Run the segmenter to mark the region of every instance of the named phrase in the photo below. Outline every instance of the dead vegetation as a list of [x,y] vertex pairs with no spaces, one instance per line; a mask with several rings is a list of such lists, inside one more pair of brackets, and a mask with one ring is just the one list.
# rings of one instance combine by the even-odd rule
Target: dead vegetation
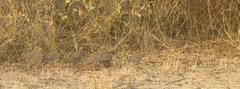
[[[218,70],[231,68],[236,69],[239,63],[240,47],[240,2],[237,0],[38,0],[0,0],[0,61],[2,69],[9,68],[5,66],[24,66],[17,70],[26,69],[38,70],[56,68],[56,70],[61,69],[70,68],[78,70],[103,70],[107,69],[112,70],[117,69],[121,69],[130,74],[136,69],[140,74],[144,71],[148,71],[148,69],[153,69],[157,72],[179,73],[183,75],[189,71],[197,71],[203,68],[212,68]],[[15,67],[9,69],[15,70]],[[150,76],[153,71],[148,74]]]

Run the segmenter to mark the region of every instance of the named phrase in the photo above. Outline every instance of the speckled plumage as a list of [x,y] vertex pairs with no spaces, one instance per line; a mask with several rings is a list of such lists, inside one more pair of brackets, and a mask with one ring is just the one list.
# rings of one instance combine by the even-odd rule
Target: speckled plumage
[[28,69],[33,66],[36,66],[41,64],[43,60],[43,55],[42,50],[39,46],[35,46],[33,50],[24,54],[22,58],[23,60],[24,58],[24,60],[27,65]]
[[102,67],[108,67],[112,66],[113,58],[113,53],[111,52],[105,51],[107,52],[97,52],[93,54],[89,57],[83,60],[82,63],[85,67],[93,67],[95,69],[100,69]]

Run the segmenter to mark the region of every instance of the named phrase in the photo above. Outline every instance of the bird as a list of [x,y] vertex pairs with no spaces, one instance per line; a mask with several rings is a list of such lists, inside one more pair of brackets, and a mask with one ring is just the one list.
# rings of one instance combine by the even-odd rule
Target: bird
[[97,69],[97,70],[101,68],[102,67],[108,67],[112,66],[113,58],[113,53],[109,51],[104,51],[106,52],[98,52],[94,53],[89,57],[82,61],[83,66],[90,67],[88,66],[95,68],[93,69]]
[[24,54],[23,55],[22,60],[23,58],[26,64],[27,64],[28,70],[32,67],[34,66],[38,66],[42,63],[43,59],[43,55],[42,50],[39,46],[35,46],[33,50]]
[[68,61],[70,61],[76,63],[80,62],[83,58],[84,56],[84,52],[82,47],[80,47],[80,48],[71,54]]
[[128,59],[128,63],[135,65],[140,64],[144,57],[144,55],[142,54],[136,54],[132,56]]
[[44,53],[43,58],[43,63],[46,64],[54,64],[58,58],[58,53],[55,51],[50,52]]

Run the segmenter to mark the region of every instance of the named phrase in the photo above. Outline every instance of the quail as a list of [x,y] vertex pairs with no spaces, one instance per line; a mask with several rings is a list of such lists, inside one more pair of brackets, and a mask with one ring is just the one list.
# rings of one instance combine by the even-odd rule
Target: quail
[[33,50],[29,52],[24,54],[22,58],[23,60],[24,58],[24,60],[27,65],[28,69],[29,69],[33,66],[37,66],[41,64],[43,59],[43,55],[42,50],[39,46],[35,46]]
[[143,60],[144,56],[145,55],[140,54],[136,54],[132,56],[128,59],[128,62],[131,64],[137,65],[138,64]]
[[44,54],[43,59],[43,63],[46,64],[54,64],[58,58],[57,52],[55,51],[51,51],[53,52],[48,52]]
[[78,50],[74,52],[70,55],[69,60],[75,63],[76,63],[80,62],[83,58],[84,56],[84,52],[82,47],[78,49]]
[[113,53],[111,52],[105,51],[107,52],[97,52],[93,54],[93,55],[89,57],[84,60],[83,60],[82,64],[85,66],[92,66],[97,69],[99,69],[101,67],[110,67],[112,65],[113,59]]

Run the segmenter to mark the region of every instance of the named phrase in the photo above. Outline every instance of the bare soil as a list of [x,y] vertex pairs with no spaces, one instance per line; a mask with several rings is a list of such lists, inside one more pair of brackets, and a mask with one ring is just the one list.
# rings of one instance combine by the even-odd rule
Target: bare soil
[[[193,50],[189,52],[185,51],[181,52],[171,51],[168,50],[150,53],[145,55],[144,59],[140,64],[136,65],[127,64],[123,66],[113,66],[109,68],[105,68],[97,71],[83,71],[78,68],[71,67],[67,67],[62,64],[58,64],[54,67],[50,67],[44,66],[43,68],[27,71],[19,65],[15,64],[9,64],[1,65],[0,82],[0,88],[3,89],[69,89],[240,89],[240,59],[238,54],[239,50],[232,48],[225,49],[226,52],[220,52],[221,46],[213,47],[211,48],[206,48],[202,47],[201,51]],[[219,47],[220,49],[216,48]]]

